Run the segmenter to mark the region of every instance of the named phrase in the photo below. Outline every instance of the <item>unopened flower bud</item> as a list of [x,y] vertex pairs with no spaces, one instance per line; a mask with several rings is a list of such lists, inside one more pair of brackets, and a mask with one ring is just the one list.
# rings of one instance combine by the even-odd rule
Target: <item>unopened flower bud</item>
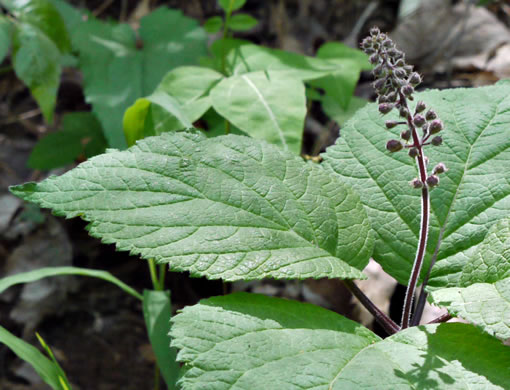
[[373,84],[374,89],[379,90],[380,90],[384,87],[386,83],[386,79],[382,78],[384,79],[377,79]]
[[410,148],[408,154],[411,158],[416,158],[418,155],[418,149],[414,147],[412,148]]
[[396,93],[394,92],[392,92],[387,95],[387,97],[389,102],[396,102],[397,98],[398,98]]
[[439,183],[439,177],[435,175],[430,175],[432,176],[427,177],[426,182],[429,187],[434,187],[438,185]]
[[446,172],[448,170],[445,165],[444,163],[438,163],[434,168],[433,170],[433,174],[440,174]]
[[362,40],[361,45],[364,49],[368,49],[371,48],[371,43],[369,38],[366,38]]
[[386,149],[391,152],[396,152],[402,149],[403,147],[402,143],[398,140],[392,139],[393,140],[389,140],[386,145]]
[[403,140],[408,141],[411,137],[411,131],[409,130],[405,130],[401,132],[400,136]]
[[417,178],[416,178],[409,182],[409,183],[413,188],[418,189],[422,188],[423,186],[423,182]]
[[409,78],[409,82],[414,86],[419,85],[421,81],[421,77],[420,76],[417,72],[413,72],[410,76]]
[[390,57],[398,57],[399,52],[396,48],[392,48],[388,50],[387,53]]
[[428,110],[425,117],[429,121],[436,119],[437,117],[436,113],[432,110]]
[[386,39],[382,42],[382,46],[388,48],[390,48],[393,44],[393,43],[390,39]]
[[402,92],[405,96],[409,96],[414,92],[414,88],[411,85],[407,84],[402,87]]
[[405,107],[400,107],[399,111],[399,115],[404,118],[408,118],[409,112]]
[[393,104],[387,103],[383,103],[379,105],[379,112],[384,115],[385,114],[389,113],[393,108]]
[[420,113],[424,111],[426,108],[426,106],[424,102],[419,100],[416,106],[415,111],[416,113]]
[[413,67],[410,65],[406,65],[403,67],[407,74],[409,74],[413,71]]
[[426,122],[425,117],[419,114],[418,114],[414,116],[413,121],[414,125],[418,127],[422,127],[425,123]]
[[396,77],[401,78],[402,78],[402,79],[406,77],[406,72],[402,69],[400,68],[396,68],[398,69],[395,69],[394,73]]
[[443,129],[443,123],[438,119],[434,119],[429,125],[429,131],[431,134],[435,134],[439,132]]
[[382,76],[383,70],[384,70],[384,66],[382,63],[378,65],[373,69],[373,72],[374,76],[378,77]]
[[397,121],[393,120],[389,120],[385,122],[386,128],[391,129],[398,125],[400,123]]
[[441,136],[437,136],[435,137],[431,140],[431,144],[435,146],[440,146],[442,143],[442,138]]
[[375,65],[376,64],[379,62],[379,56],[376,54],[372,54],[369,58],[370,63]]

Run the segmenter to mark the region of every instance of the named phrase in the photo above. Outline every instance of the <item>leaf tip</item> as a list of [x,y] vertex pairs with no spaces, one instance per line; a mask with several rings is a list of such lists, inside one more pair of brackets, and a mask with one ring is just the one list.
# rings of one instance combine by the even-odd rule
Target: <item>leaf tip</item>
[[25,199],[29,197],[32,193],[36,192],[37,183],[35,182],[28,182],[23,184],[9,187],[9,191],[14,195],[20,198]]

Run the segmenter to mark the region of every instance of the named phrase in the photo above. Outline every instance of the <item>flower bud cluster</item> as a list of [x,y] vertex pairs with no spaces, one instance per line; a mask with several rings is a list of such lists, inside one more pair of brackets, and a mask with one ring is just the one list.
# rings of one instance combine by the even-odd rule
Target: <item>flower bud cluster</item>
[[[372,28],[369,36],[362,41],[361,46],[369,56],[369,61],[374,65],[373,74],[375,78],[373,86],[378,96],[379,112],[383,115],[390,113],[393,109],[397,109],[402,121],[391,120],[385,121],[386,128],[391,129],[399,125],[406,125],[407,129],[401,131],[399,140],[393,138],[387,142],[386,149],[391,152],[397,152],[405,148],[409,149],[408,154],[413,159],[419,157],[426,161],[426,157],[422,155],[424,146],[429,145],[438,146],[442,144],[442,137],[437,134],[445,127],[433,110],[429,109],[423,101],[418,101],[412,114],[408,102],[413,100],[414,88],[422,82],[421,77],[418,73],[413,71],[413,67],[406,64],[404,53],[396,48],[395,44],[385,33],[381,33],[378,28]],[[424,182],[417,178],[410,183],[413,188],[432,187],[439,185],[439,174],[448,171],[443,163],[439,163]]]

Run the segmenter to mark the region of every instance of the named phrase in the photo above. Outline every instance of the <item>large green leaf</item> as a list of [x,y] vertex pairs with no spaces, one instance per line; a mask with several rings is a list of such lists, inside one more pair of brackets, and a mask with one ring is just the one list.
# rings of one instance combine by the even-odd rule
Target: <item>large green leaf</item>
[[51,177],[40,183],[29,183],[11,188],[13,193],[69,218],[79,216],[92,223],[87,227],[91,235],[102,238],[105,243],[115,243],[117,248],[170,264],[171,269],[226,280],[272,278],[360,278],[372,251],[372,237],[366,214],[357,194],[321,168],[275,146],[246,137],[232,135],[212,138],[196,133],[173,132],[144,139],[125,152],[112,151],[93,158],[60,177]]
[[170,338],[168,334],[170,328],[171,308],[170,293],[167,291],[144,290],[144,294],[143,307],[144,317],[149,338],[155,355],[158,366],[167,385],[169,390],[174,389],[179,375],[180,367],[176,360],[177,352],[175,348],[170,348]]
[[104,152],[107,145],[103,135],[101,125],[93,114],[89,112],[76,112],[65,114],[62,119],[62,125],[59,131],[51,133],[40,139],[32,151],[27,164],[34,169],[47,170],[67,165],[73,163],[78,157],[82,156],[88,158]]
[[267,140],[297,154],[301,153],[301,145],[306,113],[306,102],[304,85],[298,79],[270,71],[268,72],[256,72],[233,76],[225,79],[212,89],[211,96],[213,106],[216,111],[242,130],[254,138]]
[[17,76],[27,85],[38,104],[47,122],[52,122],[53,118],[53,113],[56,102],[57,92],[60,80],[61,69],[60,64],[60,54],[58,49],[52,41],[36,27],[26,23],[18,23],[14,32],[13,47],[13,66]]
[[0,327],[0,343],[4,344],[15,353],[18,357],[31,365],[43,381],[47,384],[54,390],[70,390],[64,387],[62,383],[66,383],[65,374],[57,363],[47,358],[36,348],[21,339],[17,337],[1,326]]
[[71,48],[71,42],[63,18],[55,6],[48,0],[14,0],[8,1],[10,10],[20,21],[36,27],[52,40],[61,52],[68,52]]
[[186,17],[179,11],[162,7],[141,19],[138,40],[133,30],[126,24],[110,24],[92,19],[79,25],[72,35],[73,44],[79,52],[81,68],[83,72],[86,98],[92,105],[105,130],[105,134],[110,146],[118,148],[125,148],[126,142],[122,128],[123,113],[136,99],[150,94],[168,71],[178,66],[196,63],[206,52],[206,34],[196,21]]
[[[423,100],[436,111],[445,124],[443,143],[440,147],[426,147],[426,154],[430,160],[430,167],[443,161],[450,170],[441,178],[441,185],[431,191],[431,216],[428,242],[422,276],[426,273],[433,253],[437,250],[438,267],[442,269],[442,274],[457,274],[467,258],[463,253],[482,241],[490,228],[497,220],[508,215],[510,206],[510,83],[503,82],[491,87],[426,92],[418,94],[415,100]],[[399,127],[387,132],[384,126],[385,119],[396,119],[397,114],[393,113],[386,118],[381,117],[374,103],[360,110],[342,129],[342,135],[338,142],[323,155],[326,167],[338,174],[358,191],[366,208],[377,236],[373,256],[384,268],[401,283],[407,284],[417,245],[420,221],[420,191],[413,190],[408,184],[417,174],[414,162],[403,152],[392,154],[386,151],[385,144],[391,138],[398,137]]]
[[191,127],[191,123],[201,117],[212,105],[209,95],[209,91],[223,76],[219,73],[211,69],[191,66],[184,66],[172,70],[165,76],[152,95],[146,98],[137,100],[126,112],[124,116],[124,132],[129,146],[133,145],[135,140],[154,135],[158,135],[164,132],[177,130]]
[[476,248],[473,255],[463,269],[459,279],[460,287],[453,287],[434,291],[431,296],[434,303],[447,307],[452,314],[460,316],[480,326],[487,331],[503,339],[510,338],[510,219],[507,218],[493,225],[485,239]]
[[171,331],[172,345],[180,349],[178,360],[184,363],[185,372],[180,381],[183,389],[208,388],[219,390],[234,389],[264,390],[269,389],[300,390],[305,389],[325,390],[393,389],[505,389],[510,382],[510,352],[499,341],[466,324],[447,324],[413,327],[383,340],[362,326],[330,311],[308,304],[251,294],[239,293],[202,301],[197,305],[186,308],[174,318]]
[[328,94],[336,99],[346,109],[358,80],[360,71],[362,67],[360,57],[356,56],[348,57],[345,51],[334,58],[331,49],[325,50],[324,58],[303,56],[299,54],[276,49],[272,49],[251,44],[238,47],[230,51],[227,57],[227,70],[235,75],[258,71],[271,71],[274,75],[291,77],[310,82],[318,87],[323,88]]

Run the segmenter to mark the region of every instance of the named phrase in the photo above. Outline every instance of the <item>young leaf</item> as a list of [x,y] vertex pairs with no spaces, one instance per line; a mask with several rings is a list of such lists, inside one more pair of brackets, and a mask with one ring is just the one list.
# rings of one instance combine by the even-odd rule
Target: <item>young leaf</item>
[[90,222],[88,228],[91,236],[100,237],[106,243],[115,243],[119,249],[170,264],[171,270],[188,271],[193,275],[230,280],[272,278],[363,278],[361,271],[368,262],[372,249],[372,238],[365,211],[355,193],[321,168],[275,146],[249,138],[231,135],[209,139],[199,133],[172,132],[144,139],[124,152],[112,151],[88,160],[73,170],[59,177],[51,177],[40,183],[30,183],[10,188],[13,193],[69,218],[79,216]]
[[11,333],[0,325],[0,343],[4,344],[15,353],[18,357],[31,365],[44,382],[50,386],[54,390],[66,390],[62,385],[60,378],[63,374],[63,373],[60,367],[42,354],[39,350]]
[[233,76],[223,80],[211,90],[211,98],[214,109],[232,123],[251,136],[258,139],[263,139],[280,146],[285,150],[289,150],[296,154],[300,154],[306,107],[306,102],[304,86],[298,79],[274,73],[270,72],[257,72]]
[[223,25],[223,18],[219,16],[213,16],[206,20],[205,24],[203,26],[204,30],[208,33],[210,34],[214,34],[218,32],[222,29]]
[[11,37],[11,31],[12,27],[10,21],[2,15],[0,15],[0,63],[2,63],[8,53],[10,47]]
[[314,389],[321,390],[368,389],[453,389],[466,388],[505,389],[510,377],[510,356],[506,347],[497,340],[466,324],[444,324],[410,328],[386,339],[382,340],[366,328],[335,313],[309,304],[252,294],[240,293],[204,300],[197,305],[186,308],[172,320],[172,345],[180,349],[178,360],[184,363],[185,372],[179,382],[184,390],[195,388],[234,389]]
[[49,267],[20,273],[6,277],[0,279],[0,293],[1,293],[10,287],[17,284],[34,282],[43,278],[56,276],[69,275],[85,276],[98,278],[110,282],[136,298],[142,300],[142,296],[132,288],[121,281],[106,271],[75,267]]
[[60,59],[60,54],[58,49],[52,41],[38,29],[29,24],[23,23],[19,23],[16,27],[13,40],[13,66],[17,76],[26,84],[40,107],[46,121],[51,123],[53,119],[53,113],[56,101],[57,91],[60,80],[61,68],[59,63]]
[[11,9],[20,21],[36,27],[55,43],[59,50],[63,53],[70,51],[71,47],[70,39],[63,19],[56,7],[49,0],[15,0],[11,3],[15,6]]
[[79,51],[81,68],[83,72],[86,98],[93,105],[93,109],[105,129],[105,135],[111,147],[125,148],[126,142],[122,128],[123,113],[136,99],[150,94],[168,71],[177,66],[196,63],[206,52],[206,34],[197,22],[182,15],[181,11],[172,10],[162,7],[141,19],[138,42],[134,32],[127,24],[113,25],[95,20],[80,24],[72,36],[73,44]]
[[[508,82],[501,82],[494,86],[472,89],[459,89],[421,93],[416,96],[416,101],[423,100],[445,122],[444,141],[440,147],[433,148],[427,153],[431,164],[445,163],[449,170],[441,179],[441,185],[431,192],[431,217],[427,250],[422,276],[426,273],[433,254],[437,249],[438,268],[444,260],[443,274],[456,274],[461,269],[466,257],[457,255],[480,243],[495,222],[508,214],[510,207],[510,91]],[[373,256],[384,268],[402,284],[407,284],[418,240],[420,215],[420,192],[411,188],[407,183],[417,176],[414,161],[405,154],[390,154],[385,149],[386,141],[401,131],[400,127],[387,131],[375,104],[371,104],[357,112],[342,130],[342,138],[324,154],[324,166],[340,175],[360,193],[377,236]]]
[[246,1],[247,0],[219,0],[219,4],[226,13],[230,12],[235,11],[243,7]]
[[461,272],[460,281],[461,287],[453,287],[439,290],[432,292],[431,298],[436,305],[446,306],[451,313],[472,322],[492,334],[503,339],[510,338],[510,219],[506,218],[494,224],[482,243],[477,246],[473,255],[466,264]]
[[[224,76],[213,70],[199,67],[188,66],[177,68],[171,71],[165,76],[152,95],[145,99],[140,99],[131,107],[126,112],[124,119],[124,131],[130,147],[135,140],[152,135],[158,135],[164,132],[190,128],[192,122],[200,118],[212,105],[209,95],[209,90]],[[137,139],[133,134],[138,134]]]
[[29,166],[34,169],[47,170],[67,165],[72,163],[80,156],[88,158],[103,153],[107,145],[103,135],[103,131],[100,124],[92,113],[88,112],[76,112],[63,115],[61,130],[49,134],[42,138],[36,145],[32,151],[28,163]]
[[251,29],[255,27],[258,23],[257,19],[256,19],[250,15],[242,13],[233,15],[230,19],[229,24],[229,28],[234,31],[246,31]]
[[170,329],[171,308],[170,293],[167,291],[162,291],[144,290],[143,311],[148,334],[156,359],[158,366],[169,389],[176,389],[176,384],[179,374],[180,367],[176,360],[177,352],[175,348],[170,348],[170,338],[168,334]]

